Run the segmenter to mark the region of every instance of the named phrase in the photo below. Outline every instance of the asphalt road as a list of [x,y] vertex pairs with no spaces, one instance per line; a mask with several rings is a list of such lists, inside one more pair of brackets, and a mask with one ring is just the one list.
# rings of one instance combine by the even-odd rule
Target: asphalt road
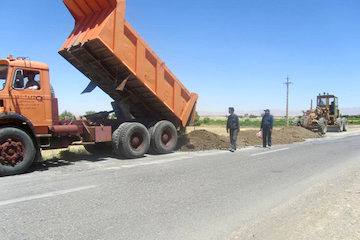
[[360,136],[345,136],[298,144],[277,146],[270,149],[252,148],[233,153],[215,151],[196,153],[177,153],[166,156],[150,156],[140,160],[122,161],[110,158],[89,158],[73,162],[65,161],[52,162],[35,167],[32,172],[24,175],[0,178],[0,240],[35,239],[137,239],[176,240],[197,239],[228,239],[234,237],[234,233],[266,215],[273,209],[288,203],[292,199],[302,194],[314,185],[335,177],[344,169],[360,167]]

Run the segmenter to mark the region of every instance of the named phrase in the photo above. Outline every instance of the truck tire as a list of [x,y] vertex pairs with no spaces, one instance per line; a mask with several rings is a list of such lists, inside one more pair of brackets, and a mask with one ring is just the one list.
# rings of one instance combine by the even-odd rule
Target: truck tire
[[112,137],[112,146],[113,152],[117,155],[121,157],[122,155],[120,143],[121,137],[123,133],[123,131],[125,131],[127,127],[130,123],[128,122],[126,122],[122,124],[113,132]]
[[150,136],[149,132],[145,126],[139,123],[123,123],[113,134],[113,145],[114,151],[116,155],[131,159],[143,157],[148,151],[150,146]]
[[27,133],[20,129],[11,127],[8,127],[0,129],[0,176],[7,176],[12,175],[21,174],[27,171],[34,161],[36,154],[36,150],[35,145],[31,137]]
[[177,131],[175,127],[171,122],[167,121],[160,121],[154,126],[150,129],[151,139],[151,151],[157,154],[166,154],[170,153],[174,151],[177,145],[178,139],[178,135]]
[[111,154],[112,150],[112,146],[107,143],[97,143],[93,145],[84,145],[84,148],[90,153],[94,155],[105,154]]

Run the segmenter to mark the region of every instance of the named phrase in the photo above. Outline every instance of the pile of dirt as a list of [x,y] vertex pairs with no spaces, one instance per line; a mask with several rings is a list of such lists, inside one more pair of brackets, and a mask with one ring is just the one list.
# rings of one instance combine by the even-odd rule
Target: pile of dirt
[[238,143],[239,147],[243,147],[260,145],[262,144],[262,140],[256,137],[256,136],[259,131],[255,130],[243,130],[245,131],[241,131],[238,138]]
[[181,151],[200,151],[217,149],[224,150],[222,149],[227,149],[229,146],[229,141],[226,137],[220,136],[214,133],[204,130],[196,130],[180,137],[179,140],[178,145],[178,149]]
[[[179,138],[179,142],[178,149],[181,151],[194,151],[215,150],[213,149],[223,150],[228,149],[229,145],[229,140],[227,137],[221,136],[211,132],[204,130],[196,130]],[[299,127],[288,127],[286,128],[278,129],[274,130],[273,135],[273,144],[288,144],[296,142],[301,142],[307,139],[311,138],[315,138],[322,137],[318,134],[303,128]],[[257,138],[256,135],[259,132],[255,130],[244,130],[240,132],[238,140],[238,148],[250,146],[262,145],[262,140]]]
[[296,142],[301,142],[311,138],[319,138],[322,136],[317,133],[315,133],[311,131],[301,127],[286,127],[288,128],[283,128],[274,132],[274,134],[273,138],[274,144],[288,144]]

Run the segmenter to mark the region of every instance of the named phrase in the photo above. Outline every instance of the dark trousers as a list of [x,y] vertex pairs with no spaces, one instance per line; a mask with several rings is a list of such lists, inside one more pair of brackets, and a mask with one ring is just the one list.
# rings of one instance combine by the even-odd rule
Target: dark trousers
[[266,127],[262,129],[263,137],[263,147],[272,146],[272,129],[270,127]]
[[239,131],[239,129],[230,129],[230,144],[231,142],[230,147],[231,149],[236,150],[237,148],[237,142]]

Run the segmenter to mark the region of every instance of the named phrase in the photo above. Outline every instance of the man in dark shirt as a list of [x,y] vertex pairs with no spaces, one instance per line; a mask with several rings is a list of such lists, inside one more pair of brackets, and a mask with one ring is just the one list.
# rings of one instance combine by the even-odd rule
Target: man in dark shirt
[[265,114],[262,119],[261,125],[261,129],[263,136],[263,147],[266,148],[267,146],[271,147],[272,145],[272,134],[274,121],[273,117],[270,113],[270,111],[268,108],[266,111],[265,109]]
[[28,77],[28,81],[25,86],[25,89],[35,90],[39,90],[40,89],[40,85],[35,79],[35,75],[34,73],[30,73]]
[[229,150],[232,152],[235,152],[237,148],[237,140],[240,128],[239,122],[239,118],[238,117],[234,112],[235,111],[233,107],[229,108],[229,114],[230,114],[227,120],[227,130],[228,134],[230,131],[230,146]]
[[330,114],[335,114],[335,101],[332,101],[330,107]]

